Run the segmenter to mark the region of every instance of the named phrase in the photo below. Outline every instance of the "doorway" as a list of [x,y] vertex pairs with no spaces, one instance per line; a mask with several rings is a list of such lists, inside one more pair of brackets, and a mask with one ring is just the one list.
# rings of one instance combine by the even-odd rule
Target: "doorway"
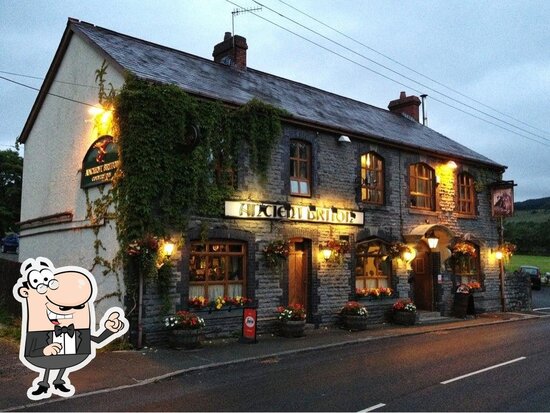
[[434,299],[434,284],[431,261],[431,256],[429,247],[425,243],[421,242],[417,246],[417,254],[415,259],[411,263],[412,271],[413,269],[415,275],[414,282],[414,300],[416,305],[419,310],[434,311],[435,306]]
[[289,244],[288,269],[288,305],[299,304],[303,305],[307,313],[309,313],[308,309],[309,301],[309,280],[310,258],[309,247],[310,243],[306,240],[302,238],[292,238]]

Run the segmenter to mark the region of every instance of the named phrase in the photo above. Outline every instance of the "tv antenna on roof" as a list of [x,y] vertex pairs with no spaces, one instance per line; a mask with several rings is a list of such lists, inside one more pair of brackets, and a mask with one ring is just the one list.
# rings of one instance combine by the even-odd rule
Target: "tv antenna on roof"
[[262,9],[261,7],[258,7],[254,8],[236,8],[231,12],[232,16],[232,36],[234,36],[234,20],[235,16],[246,13],[252,13],[257,11],[261,11]]

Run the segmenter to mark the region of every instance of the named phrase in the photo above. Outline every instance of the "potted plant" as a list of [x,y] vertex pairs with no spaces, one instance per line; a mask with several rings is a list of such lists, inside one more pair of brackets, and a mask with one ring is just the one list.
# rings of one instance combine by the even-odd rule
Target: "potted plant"
[[306,312],[301,304],[293,304],[285,307],[281,306],[276,308],[277,318],[279,322],[279,330],[281,335],[285,337],[301,337],[305,335]]
[[366,330],[367,326],[367,321],[368,313],[367,308],[363,305],[356,301],[349,301],[342,307],[339,313],[342,322],[346,329],[353,331],[359,331]]
[[393,290],[389,287],[380,287],[378,288],[356,288],[356,296],[358,299],[363,298],[363,299],[367,298],[370,300],[374,299],[391,298],[394,294]]
[[413,302],[409,299],[399,299],[393,306],[392,311],[393,309],[392,319],[395,324],[408,325],[414,325],[416,322],[416,313],[417,309]]
[[182,310],[171,316],[165,317],[164,322],[165,326],[170,330],[169,341],[170,346],[174,348],[179,348],[183,347],[188,349],[200,347],[202,340],[202,330],[205,325],[204,319],[189,311]]

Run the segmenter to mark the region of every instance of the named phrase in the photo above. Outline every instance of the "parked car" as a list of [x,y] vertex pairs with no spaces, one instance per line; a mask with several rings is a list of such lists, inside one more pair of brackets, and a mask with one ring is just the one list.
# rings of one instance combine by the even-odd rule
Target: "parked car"
[[531,285],[532,289],[539,290],[541,289],[541,273],[539,267],[533,266],[526,266],[526,265],[520,267],[519,271],[523,273],[529,274],[531,279]]
[[13,233],[5,236],[1,241],[1,245],[2,245],[1,249],[3,253],[11,252],[18,253],[19,251],[19,235],[15,233]]

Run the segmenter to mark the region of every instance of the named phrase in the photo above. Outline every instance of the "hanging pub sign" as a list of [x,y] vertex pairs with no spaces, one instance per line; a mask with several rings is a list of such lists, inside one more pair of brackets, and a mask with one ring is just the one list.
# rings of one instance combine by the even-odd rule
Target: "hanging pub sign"
[[514,211],[514,199],[513,188],[515,185],[513,181],[499,181],[491,184],[491,208],[493,217],[508,217],[513,215]]
[[327,208],[317,207],[313,205],[306,206],[302,205],[293,205],[289,203],[275,203],[244,201],[225,201],[225,216],[230,217],[248,219],[272,219],[276,220],[285,219],[292,221],[299,221],[315,223],[341,224],[344,225],[363,225],[364,221],[364,216],[363,212],[333,207]]
[[86,188],[104,184],[110,183],[117,169],[119,164],[117,147],[112,136],[108,135],[103,135],[93,142],[85,156],[82,165],[82,169],[81,188]]

